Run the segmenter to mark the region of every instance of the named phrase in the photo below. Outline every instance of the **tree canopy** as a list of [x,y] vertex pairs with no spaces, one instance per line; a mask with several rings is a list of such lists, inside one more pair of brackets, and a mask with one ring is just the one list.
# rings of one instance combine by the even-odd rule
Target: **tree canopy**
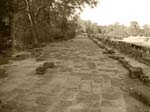
[[42,42],[49,42],[58,39],[67,39],[72,38],[75,36],[77,27],[78,27],[77,20],[79,13],[84,7],[84,6],[88,5],[91,7],[95,7],[99,1],[95,0],[0,0],[0,25],[3,25],[1,28],[7,29],[4,26],[8,25],[10,30],[10,34],[13,44],[13,46],[21,48],[32,45],[36,44],[36,45]]

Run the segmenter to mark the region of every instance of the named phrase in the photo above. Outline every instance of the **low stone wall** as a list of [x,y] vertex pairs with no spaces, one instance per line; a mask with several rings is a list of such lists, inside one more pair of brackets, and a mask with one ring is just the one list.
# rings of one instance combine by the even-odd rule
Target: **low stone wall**
[[149,48],[142,46],[131,43],[129,43],[122,41],[116,41],[110,40],[110,37],[104,37],[106,36],[100,37],[102,36],[95,36],[93,34],[91,38],[95,38],[102,42],[104,45],[111,47],[116,49],[122,53],[124,53],[138,60],[139,61],[148,65],[150,65],[150,48]]
[[[122,64],[122,66],[126,68],[129,72],[129,77],[133,79],[139,79],[145,85],[138,85],[137,87],[133,86],[133,87],[130,86],[128,91],[131,96],[140,101],[147,106],[150,106],[150,94],[149,89],[146,88],[149,87],[150,87],[150,77],[146,74],[143,72],[143,68],[139,67],[135,67],[130,64],[129,61],[126,60],[125,57],[118,55],[113,48],[115,48],[129,55],[135,55],[135,57],[140,57],[141,59],[143,58],[139,56],[144,54],[141,53],[149,54],[148,52],[142,51],[142,47],[141,49],[134,48],[137,47],[133,45],[128,43],[115,41],[112,41],[108,39],[105,39],[94,36],[91,37],[90,37],[93,42],[97,44],[100,48],[104,49],[104,51],[103,53],[108,55],[108,57],[113,59],[116,60]],[[137,53],[140,52],[137,56],[135,54]],[[131,53],[133,54],[130,54]]]

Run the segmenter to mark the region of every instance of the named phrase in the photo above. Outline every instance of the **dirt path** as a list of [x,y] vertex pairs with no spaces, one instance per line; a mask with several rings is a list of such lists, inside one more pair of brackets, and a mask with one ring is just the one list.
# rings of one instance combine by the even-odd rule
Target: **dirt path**
[[[3,81],[0,86],[0,99],[6,104],[3,108],[2,112],[140,112],[140,107],[142,104],[126,95],[122,88],[126,83],[125,77],[127,77],[128,71],[121,66],[118,62],[108,58],[107,56],[103,54],[103,50],[99,48],[89,39],[84,37],[85,38],[77,38],[72,41],[59,43],[54,43],[44,48],[43,55],[42,55],[45,59],[44,61],[36,62],[35,59],[28,59],[21,61],[16,61],[11,64],[4,66],[7,67],[9,76],[7,80]],[[53,69],[48,69],[45,75],[41,76],[35,74],[35,68],[44,63],[46,61],[53,61],[56,63],[56,67]]]

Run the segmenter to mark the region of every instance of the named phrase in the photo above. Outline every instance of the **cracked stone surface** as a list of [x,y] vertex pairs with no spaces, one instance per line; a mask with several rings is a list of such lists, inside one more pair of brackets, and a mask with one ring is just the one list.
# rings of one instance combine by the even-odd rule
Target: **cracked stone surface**
[[[7,66],[7,71],[9,75],[8,79],[0,84],[0,99],[5,103],[7,108],[3,108],[1,112],[63,112],[132,112],[128,111],[127,102],[124,97],[124,94],[120,87],[123,86],[122,78],[127,74],[127,70],[124,69],[118,62],[108,58],[103,52],[104,51],[94,44],[91,40],[86,37],[77,37],[72,41],[57,43],[53,43],[43,48],[42,56],[44,57],[44,60],[36,62],[36,59],[31,58],[21,61],[15,61]],[[42,64],[48,61],[56,62],[56,68],[48,69],[45,75],[41,76],[35,75],[35,69]],[[136,112],[138,111],[131,111]]]

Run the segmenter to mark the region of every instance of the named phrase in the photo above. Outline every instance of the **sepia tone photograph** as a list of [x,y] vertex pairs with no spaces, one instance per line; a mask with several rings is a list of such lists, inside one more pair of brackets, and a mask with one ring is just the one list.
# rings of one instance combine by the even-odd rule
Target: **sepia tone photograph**
[[150,12],[150,0],[0,0],[0,112],[150,112]]

